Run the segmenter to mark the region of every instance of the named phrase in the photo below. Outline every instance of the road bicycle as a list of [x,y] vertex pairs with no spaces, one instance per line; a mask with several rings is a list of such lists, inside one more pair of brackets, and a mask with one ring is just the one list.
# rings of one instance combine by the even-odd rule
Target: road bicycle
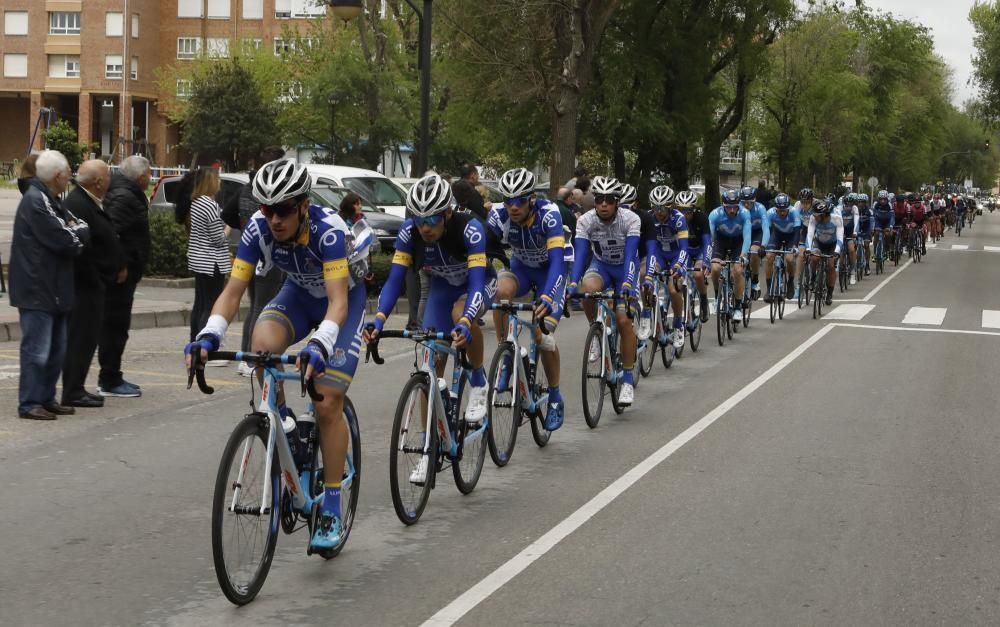
[[771,324],[775,323],[776,319],[783,319],[785,307],[787,289],[786,282],[786,268],[785,255],[791,251],[775,249],[770,250],[766,250],[766,254],[774,254],[774,265],[770,282],[768,286],[768,293],[771,300],[769,308],[769,316]]
[[723,346],[727,339],[731,340],[739,325],[739,321],[734,320],[733,314],[736,308],[731,272],[731,266],[735,261],[713,261],[721,266],[718,288],[716,295],[716,310],[717,336],[719,345]]
[[913,223],[906,226],[906,245],[910,255],[911,260],[915,263],[920,263],[922,255],[922,229],[918,227]]
[[[549,388],[544,367],[539,367],[540,355],[535,333],[539,325],[533,313],[530,321],[518,316],[518,312],[533,311],[535,307],[533,303],[513,303],[507,301],[491,304],[491,309],[508,314],[507,339],[498,345],[490,365],[487,442],[491,458],[496,466],[503,467],[509,462],[516,444],[518,428],[529,421],[534,442],[540,447],[546,446],[552,433],[544,428],[544,422],[548,409]],[[506,368],[506,386],[501,390],[500,381],[503,368]],[[521,345],[520,337],[523,330],[527,336],[527,347]]]
[[666,286],[666,281],[670,280],[670,271],[655,271],[650,277],[654,281],[653,293],[655,301],[651,308],[651,336],[649,340],[640,340],[637,352],[637,358],[640,374],[644,377],[648,377],[651,372],[657,353],[661,355],[661,360],[665,368],[670,368],[677,353],[673,346],[673,329],[670,317],[671,312],[669,295]]
[[742,322],[744,329],[750,326],[752,302],[759,297],[752,288],[752,281],[751,266],[749,258],[743,266],[744,286],[743,297],[741,302],[742,314]]
[[[597,314],[588,331],[584,345],[581,393],[583,398],[584,418],[590,428],[596,428],[600,420],[605,394],[610,394],[613,410],[618,414],[622,414],[626,406],[619,403],[619,395],[625,371],[619,348],[620,335],[614,309],[607,305],[610,300],[616,308],[619,299],[612,291],[579,294],[579,298],[595,300],[598,308]],[[630,302],[625,302],[626,311],[630,313]]]
[[838,282],[841,293],[846,292],[849,286],[849,282],[854,269],[851,267],[849,254],[845,254],[840,257],[837,262]]
[[[212,549],[216,576],[225,596],[235,605],[244,605],[253,600],[264,583],[272,561],[279,528],[288,535],[307,526],[310,540],[318,522],[323,501],[325,469],[319,444],[319,424],[306,419],[316,414],[312,401],[322,401],[312,381],[305,381],[303,372],[283,372],[279,367],[298,363],[296,355],[215,351],[208,354],[208,360],[242,361],[262,373],[260,398],[256,410],[246,415],[231,433],[223,453],[215,483],[212,514]],[[349,398],[345,396],[343,412],[349,438],[345,466],[340,473],[342,525],[341,542],[336,548],[316,552],[326,559],[334,558],[344,548],[354,523],[360,488],[361,447],[357,413]],[[296,379],[301,383],[303,396],[308,392],[311,401],[297,424],[293,418],[281,418],[277,396],[282,382]],[[192,366],[188,379],[188,389],[195,378],[202,393],[212,394],[214,389],[206,383],[203,369]],[[252,407],[256,377],[250,377]],[[312,547],[307,543],[306,554],[312,554]]]
[[[414,371],[403,386],[394,416],[390,441],[389,472],[391,495],[395,511],[400,521],[407,525],[415,524],[420,518],[427,504],[431,490],[436,486],[436,475],[450,464],[456,486],[463,495],[473,491],[481,475],[487,447],[486,434],[489,427],[489,413],[484,418],[482,424],[470,425],[465,419],[466,387],[471,384],[472,367],[464,351],[450,346],[451,334],[418,328],[418,330],[383,330],[367,345],[366,362],[370,359],[379,365],[385,364],[378,351],[380,340],[396,338],[414,341]],[[438,377],[436,367],[444,359],[446,368],[449,356],[455,359],[450,379]],[[410,481],[422,459],[427,471],[423,481]]]
[[855,237],[855,249],[856,253],[855,274],[856,281],[860,283],[868,271],[869,267],[869,260],[865,251],[864,242],[865,244],[862,234],[858,233]]
[[[685,320],[684,327],[688,335],[688,341],[685,346],[690,345],[693,352],[698,352],[702,332],[701,309],[701,299],[697,281],[693,275],[696,270],[689,269],[685,278],[684,303]],[[684,347],[676,352],[677,357],[682,356]]]
[[822,311],[826,297],[830,288],[827,283],[826,260],[838,257],[836,254],[830,255],[814,252],[810,255],[817,259],[817,269],[812,272],[812,288],[814,292],[813,301],[813,318],[816,319],[822,316]]
[[872,251],[872,256],[875,266],[875,274],[879,275],[883,273],[886,259],[886,251],[885,234],[883,230],[876,228],[873,236]]

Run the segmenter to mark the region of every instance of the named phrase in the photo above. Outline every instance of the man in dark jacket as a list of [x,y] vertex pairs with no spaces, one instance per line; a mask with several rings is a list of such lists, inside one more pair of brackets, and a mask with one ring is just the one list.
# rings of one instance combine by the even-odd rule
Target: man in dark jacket
[[67,346],[63,369],[62,404],[75,407],[101,407],[105,403],[102,396],[86,392],[84,385],[98,342],[98,336],[93,329],[100,329],[103,321],[107,286],[124,283],[127,273],[124,256],[112,223],[103,209],[103,199],[110,183],[110,169],[102,160],[89,160],[79,166],[75,189],[64,200],[64,207],[79,219],[85,221],[90,227],[91,241],[74,263],[75,287],[74,306],[69,319]]
[[59,415],[75,413],[73,409],[57,403],[55,393],[65,354],[67,318],[74,300],[73,273],[73,259],[80,255],[89,237],[89,227],[63,208],[58,198],[67,188],[71,174],[67,159],[57,151],[46,150],[37,157],[35,178],[27,179],[27,187],[17,209],[14,223],[10,265],[10,303],[18,308],[21,331],[18,414],[22,419],[53,420]]
[[149,258],[150,246],[147,188],[151,177],[149,160],[136,154],[123,160],[117,173],[112,176],[108,191],[103,201],[104,209],[114,226],[125,257],[127,274],[123,282],[108,286],[105,302],[104,320],[99,340],[98,356],[100,365],[98,392],[101,396],[124,397],[141,397],[140,387],[124,379],[121,369],[122,356],[128,340],[135,289],[143,275]]
[[479,182],[479,175],[477,167],[468,163],[463,163],[459,170],[461,178],[452,184],[452,191],[458,207],[469,211],[485,224],[488,216],[488,210],[482,197],[475,187]]

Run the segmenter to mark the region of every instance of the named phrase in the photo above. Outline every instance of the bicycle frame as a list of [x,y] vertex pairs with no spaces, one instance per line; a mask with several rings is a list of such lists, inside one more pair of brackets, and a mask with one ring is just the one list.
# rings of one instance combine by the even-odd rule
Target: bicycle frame
[[601,378],[613,385],[625,372],[616,370],[612,372],[608,372],[610,346],[608,344],[608,335],[618,335],[617,319],[615,313],[607,305],[607,300],[616,300],[612,292],[598,292],[600,293],[583,294],[581,298],[590,298],[597,302],[598,314],[595,318],[595,322],[599,323],[602,329],[601,356]]
[[[534,385],[538,364],[538,356],[539,350],[534,331],[539,326],[534,320],[528,321],[521,318],[513,312],[509,312],[508,321],[508,327],[506,341],[515,347],[515,357],[512,361],[512,373],[518,383],[520,394],[522,411],[533,413],[537,413],[539,407],[544,406],[548,399],[548,391],[538,398],[534,397]],[[519,338],[521,331],[527,329],[529,340],[527,351],[527,373],[522,365]],[[492,309],[502,309],[510,303],[502,302],[491,306]],[[518,305],[519,310],[533,309],[532,305]]]

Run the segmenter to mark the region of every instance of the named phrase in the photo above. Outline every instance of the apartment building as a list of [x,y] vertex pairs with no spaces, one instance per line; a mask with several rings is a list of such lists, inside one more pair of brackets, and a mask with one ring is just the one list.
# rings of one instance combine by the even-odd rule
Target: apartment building
[[[304,28],[307,20],[325,17],[326,5],[318,0],[2,0],[0,100],[0,161],[22,159],[31,148],[42,148],[41,129],[58,119],[65,119],[77,130],[81,142],[97,142],[99,155],[113,155],[115,162],[129,154],[145,154],[159,165],[177,165],[185,156],[179,148],[179,131],[157,108],[159,96],[155,68],[189,61],[203,54],[226,58],[236,42],[281,52],[283,27]],[[180,84],[171,87],[182,92],[188,86]]]

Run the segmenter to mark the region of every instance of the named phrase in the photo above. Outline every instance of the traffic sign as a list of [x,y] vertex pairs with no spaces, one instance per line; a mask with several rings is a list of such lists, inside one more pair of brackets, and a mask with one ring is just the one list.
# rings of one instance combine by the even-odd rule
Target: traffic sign
[[869,187],[873,189],[878,185],[879,181],[876,176],[873,176],[869,178],[867,182]]

